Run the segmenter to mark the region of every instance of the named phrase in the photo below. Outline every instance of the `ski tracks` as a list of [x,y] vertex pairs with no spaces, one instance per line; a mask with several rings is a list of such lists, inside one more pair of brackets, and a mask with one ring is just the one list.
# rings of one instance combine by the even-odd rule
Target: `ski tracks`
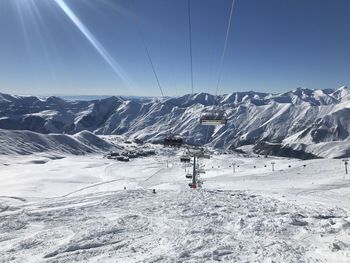
[[234,262],[327,262],[332,258],[334,263],[344,261],[350,252],[348,237],[350,233],[350,219],[347,212],[339,208],[303,207],[242,191],[216,191],[206,190],[190,191],[159,191],[156,195],[144,189],[113,192],[107,192],[77,196],[56,198],[29,204],[21,210],[7,211],[1,212],[0,239],[0,262],[78,262],[101,261],[124,262],[209,262],[213,261]]

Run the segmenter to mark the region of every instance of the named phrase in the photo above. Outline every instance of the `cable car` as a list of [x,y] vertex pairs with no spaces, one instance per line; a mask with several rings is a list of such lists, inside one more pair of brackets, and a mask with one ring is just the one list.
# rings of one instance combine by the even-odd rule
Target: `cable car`
[[178,147],[182,146],[183,142],[183,140],[181,136],[178,136],[171,135],[167,136],[164,140],[164,146],[174,147]]
[[226,125],[227,123],[228,118],[226,113],[224,112],[226,111],[218,110],[210,110],[203,113],[202,114],[200,118],[200,123],[203,125]]

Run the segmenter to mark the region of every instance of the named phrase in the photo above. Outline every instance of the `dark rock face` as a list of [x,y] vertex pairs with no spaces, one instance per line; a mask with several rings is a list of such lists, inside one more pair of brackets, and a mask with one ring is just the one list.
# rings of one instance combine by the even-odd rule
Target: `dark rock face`
[[308,153],[302,150],[295,150],[277,143],[273,144],[268,143],[264,142],[259,142],[258,144],[254,146],[254,152],[255,152],[262,155],[273,155],[285,157],[296,158],[304,160],[313,159],[319,158],[319,157],[310,153]]

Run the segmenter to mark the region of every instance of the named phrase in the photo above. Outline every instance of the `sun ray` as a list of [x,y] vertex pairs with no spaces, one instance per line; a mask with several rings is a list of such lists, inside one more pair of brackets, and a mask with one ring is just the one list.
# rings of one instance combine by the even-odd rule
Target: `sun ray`
[[103,46],[83,23],[63,0],[54,0],[57,4],[68,17],[75,25],[85,37],[101,56],[105,61],[119,77],[127,86],[128,88],[132,87],[131,81],[126,73],[119,64],[108,52]]

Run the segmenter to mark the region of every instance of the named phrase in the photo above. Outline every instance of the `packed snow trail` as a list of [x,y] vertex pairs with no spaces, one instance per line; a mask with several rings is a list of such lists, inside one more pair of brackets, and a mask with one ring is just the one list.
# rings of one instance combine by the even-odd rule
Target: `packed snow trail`
[[341,208],[330,209],[300,206],[242,191],[187,190],[181,191],[157,191],[156,195],[147,190],[111,191],[72,197],[56,198],[24,204],[6,202],[8,208],[0,213],[0,262],[7,262],[213,262],[217,261],[228,262],[349,262],[350,248],[349,244],[350,224],[349,214]]
[[[181,151],[172,154],[133,159],[127,163],[105,159],[98,155],[77,156],[61,155],[66,158],[52,158],[46,155],[16,156],[0,156],[0,172],[2,181],[0,185],[0,262],[99,262],[214,262],[219,260],[228,262],[350,262],[350,257],[350,201],[349,175],[345,175],[342,161],[328,159],[303,161],[294,159],[270,157],[262,158],[256,155],[226,154],[214,154],[211,159],[201,161],[207,171],[202,176],[204,188],[193,191],[189,189],[183,165],[179,161]],[[271,162],[275,162],[275,171],[271,172]],[[234,173],[232,169],[233,163],[237,165]],[[156,189],[157,194],[152,194],[152,189]]]

